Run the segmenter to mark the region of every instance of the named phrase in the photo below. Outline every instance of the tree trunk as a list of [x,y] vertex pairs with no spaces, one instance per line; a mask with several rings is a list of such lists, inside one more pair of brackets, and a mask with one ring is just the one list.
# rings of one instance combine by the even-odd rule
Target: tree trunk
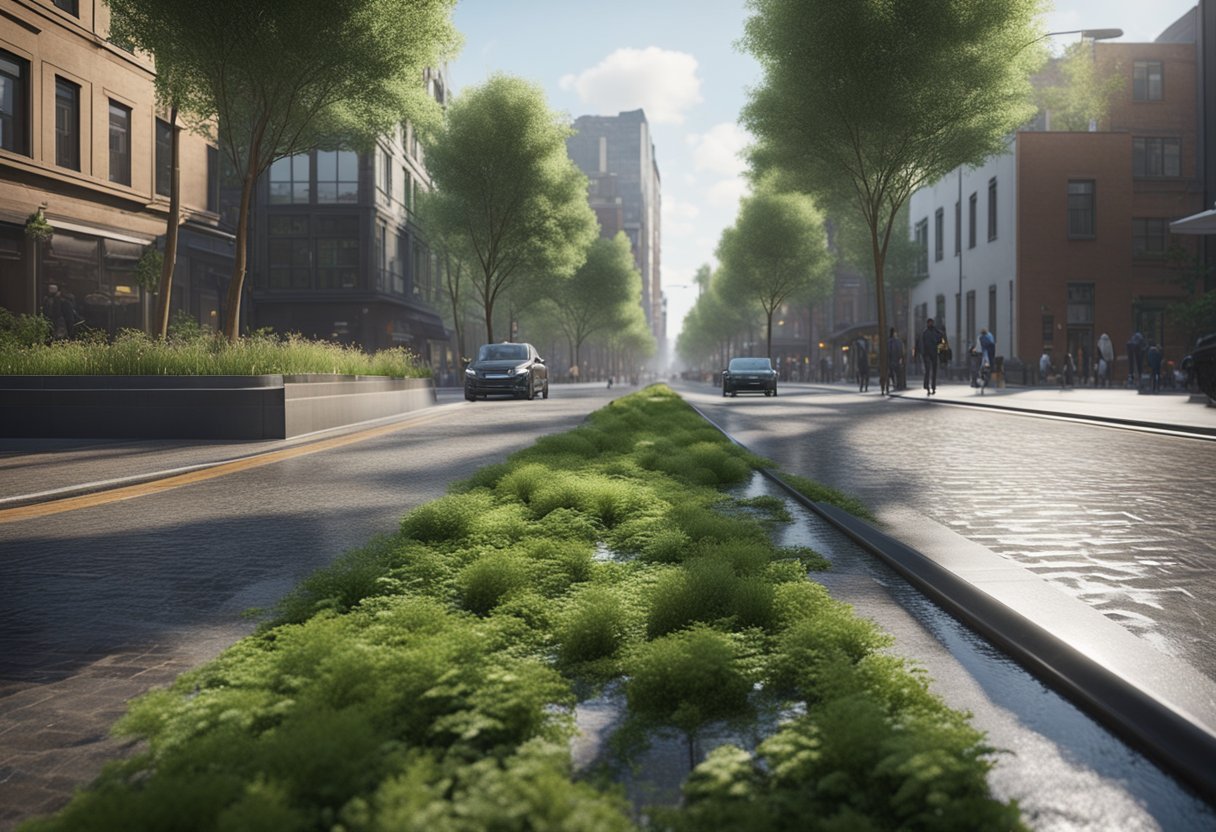
[[488,292],[487,297],[484,302],[484,310],[487,338],[485,343],[494,343],[492,314],[493,316],[493,301],[488,299]]
[[260,153],[260,139],[254,141],[250,150],[248,162],[242,183],[242,190],[237,221],[233,270],[226,297],[225,334],[229,341],[235,343],[239,338],[240,306],[246,269],[249,216],[253,193],[257,177],[257,159]]
[[770,364],[772,360],[772,318],[776,307],[775,306],[766,311],[767,319],[767,337],[766,342],[767,346],[767,350],[766,354],[770,360]]
[[175,103],[170,109],[171,145],[171,171],[169,215],[166,228],[166,240],[159,289],[156,329],[157,336],[161,339],[167,338],[171,301],[171,296],[178,242],[180,221],[180,131],[177,125],[178,109]]
[[888,368],[888,354],[884,278],[885,256],[885,247],[880,247],[878,242],[877,215],[871,225],[872,239],[872,247],[875,270],[876,296],[879,336],[879,361],[880,389],[885,396],[887,392]]

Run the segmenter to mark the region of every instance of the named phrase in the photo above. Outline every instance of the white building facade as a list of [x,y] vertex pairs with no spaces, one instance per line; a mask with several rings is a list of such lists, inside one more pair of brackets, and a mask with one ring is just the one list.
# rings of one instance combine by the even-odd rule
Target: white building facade
[[967,345],[974,344],[980,328],[986,328],[995,335],[997,356],[1016,356],[1014,339],[1016,283],[1016,139],[1011,139],[1007,151],[974,168],[957,168],[938,182],[915,191],[909,200],[909,235],[921,244],[921,269],[928,277],[911,290],[909,300],[911,332],[906,334],[911,345],[925,328],[926,319],[932,317],[954,346],[954,366],[966,366]]

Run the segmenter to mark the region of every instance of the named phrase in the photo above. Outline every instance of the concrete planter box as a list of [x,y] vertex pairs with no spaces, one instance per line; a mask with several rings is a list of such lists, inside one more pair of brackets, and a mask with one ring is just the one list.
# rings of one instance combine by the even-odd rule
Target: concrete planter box
[[435,404],[434,380],[330,375],[262,376],[0,376],[0,437],[187,439],[282,439],[317,431],[405,413]]

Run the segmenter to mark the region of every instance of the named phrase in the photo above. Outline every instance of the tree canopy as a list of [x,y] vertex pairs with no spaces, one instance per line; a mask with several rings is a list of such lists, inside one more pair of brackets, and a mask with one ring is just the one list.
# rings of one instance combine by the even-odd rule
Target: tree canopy
[[1049,129],[1067,131],[1088,131],[1091,123],[1098,124],[1107,119],[1114,100],[1127,84],[1119,63],[1104,70],[1094,60],[1092,43],[1083,40],[1069,45],[1061,58],[1052,62],[1050,69],[1056,83],[1044,82],[1038,92],[1038,99],[1042,108],[1049,114]]
[[364,146],[409,118],[419,123],[438,118],[439,108],[423,86],[424,69],[439,65],[453,53],[460,39],[449,19],[455,0],[207,0],[108,0],[112,13],[112,38],[150,52],[156,60],[158,93],[201,129],[215,130],[219,146],[243,182],[234,269],[227,296],[225,330],[232,340],[239,335],[239,312],[244,280],[249,206],[256,180],[275,160],[321,146]]
[[494,341],[493,310],[496,302],[520,277],[530,274],[548,280],[566,279],[578,268],[599,228],[587,200],[587,179],[567,156],[565,142],[571,131],[564,119],[549,109],[542,89],[526,81],[498,74],[481,86],[468,88],[450,105],[444,125],[423,135],[427,163],[435,188],[423,198],[429,222],[450,240],[459,239],[473,270],[472,283],[483,305],[488,340]]
[[[1004,149],[1005,136],[1034,115],[1029,77],[1042,60],[1041,0],[941,0],[931,3],[884,0],[748,0],[751,11],[740,46],[759,60],[764,77],[741,114],[744,125],[759,139],[750,157],[756,171],[778,170],[798,187],[820,197],[823,204],[851,204],[869,228],[880,332],[886,330],[884,263],[899,209],[915,189],[935,181],[960,164],[976,164]],[[880,375],[885,393],[887,374],[886,340],[880,337]]]
[[632,322],[632,306],[641,309],[642,278],[636,267],[628,238],[621,231],[612,239],[597,237],[588,248],[585,261],[569,280],[564,280],[552,287],[544,304],[546,314],[551,315],[571,346],[573,364],[581,364],[580,347],[592,336],[611,328],[619,329]]
[[822,217],[808,196],[794,193],[778,193],[762,188],[759,193],[743,200],[735,225],[723,231],[717,253],[723,272],[722,294],[729,301],[753,301],[764,311],[766,326],[766,354],[772,358],[772,321],[774,312],[795,294],[810,298],[826,296],[831,290],[831,272]]

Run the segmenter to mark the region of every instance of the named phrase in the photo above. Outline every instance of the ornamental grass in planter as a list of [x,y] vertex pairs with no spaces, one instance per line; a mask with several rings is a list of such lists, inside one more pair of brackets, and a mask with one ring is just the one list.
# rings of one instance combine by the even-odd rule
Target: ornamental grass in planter
[[[784,505],[730,496],[764,461],[731,445],[667,388],[653,387],[616,400],[572,432],[547,438],[453,486],[449,494],[408,514],[398,531],[351,552],[297,586],[262,627],[212,662],[137,700],[116,731],[143,741],[136,756],[114,764],[60,815],[28,824],[26,829],[122,829],[576,830],[985,829],[1021,829],[1017,806],[993,799],[986,782],[992,752],[965,716],[946,707],[915,668],[883,651],[891,639],[807,577],[825,562],[817,552],[771,545],[769,531],[786,520]],[[574,772],[568,746],[579,699],[617,689],[625,711],[616,746],[625,757],[668,730],[687,741],[690,770],[681,805],[638,810],[609,778]],[[753,724],[757,714],[782,714],[751,747],[722,745],[700,759],[696,742],[712,725]]]

